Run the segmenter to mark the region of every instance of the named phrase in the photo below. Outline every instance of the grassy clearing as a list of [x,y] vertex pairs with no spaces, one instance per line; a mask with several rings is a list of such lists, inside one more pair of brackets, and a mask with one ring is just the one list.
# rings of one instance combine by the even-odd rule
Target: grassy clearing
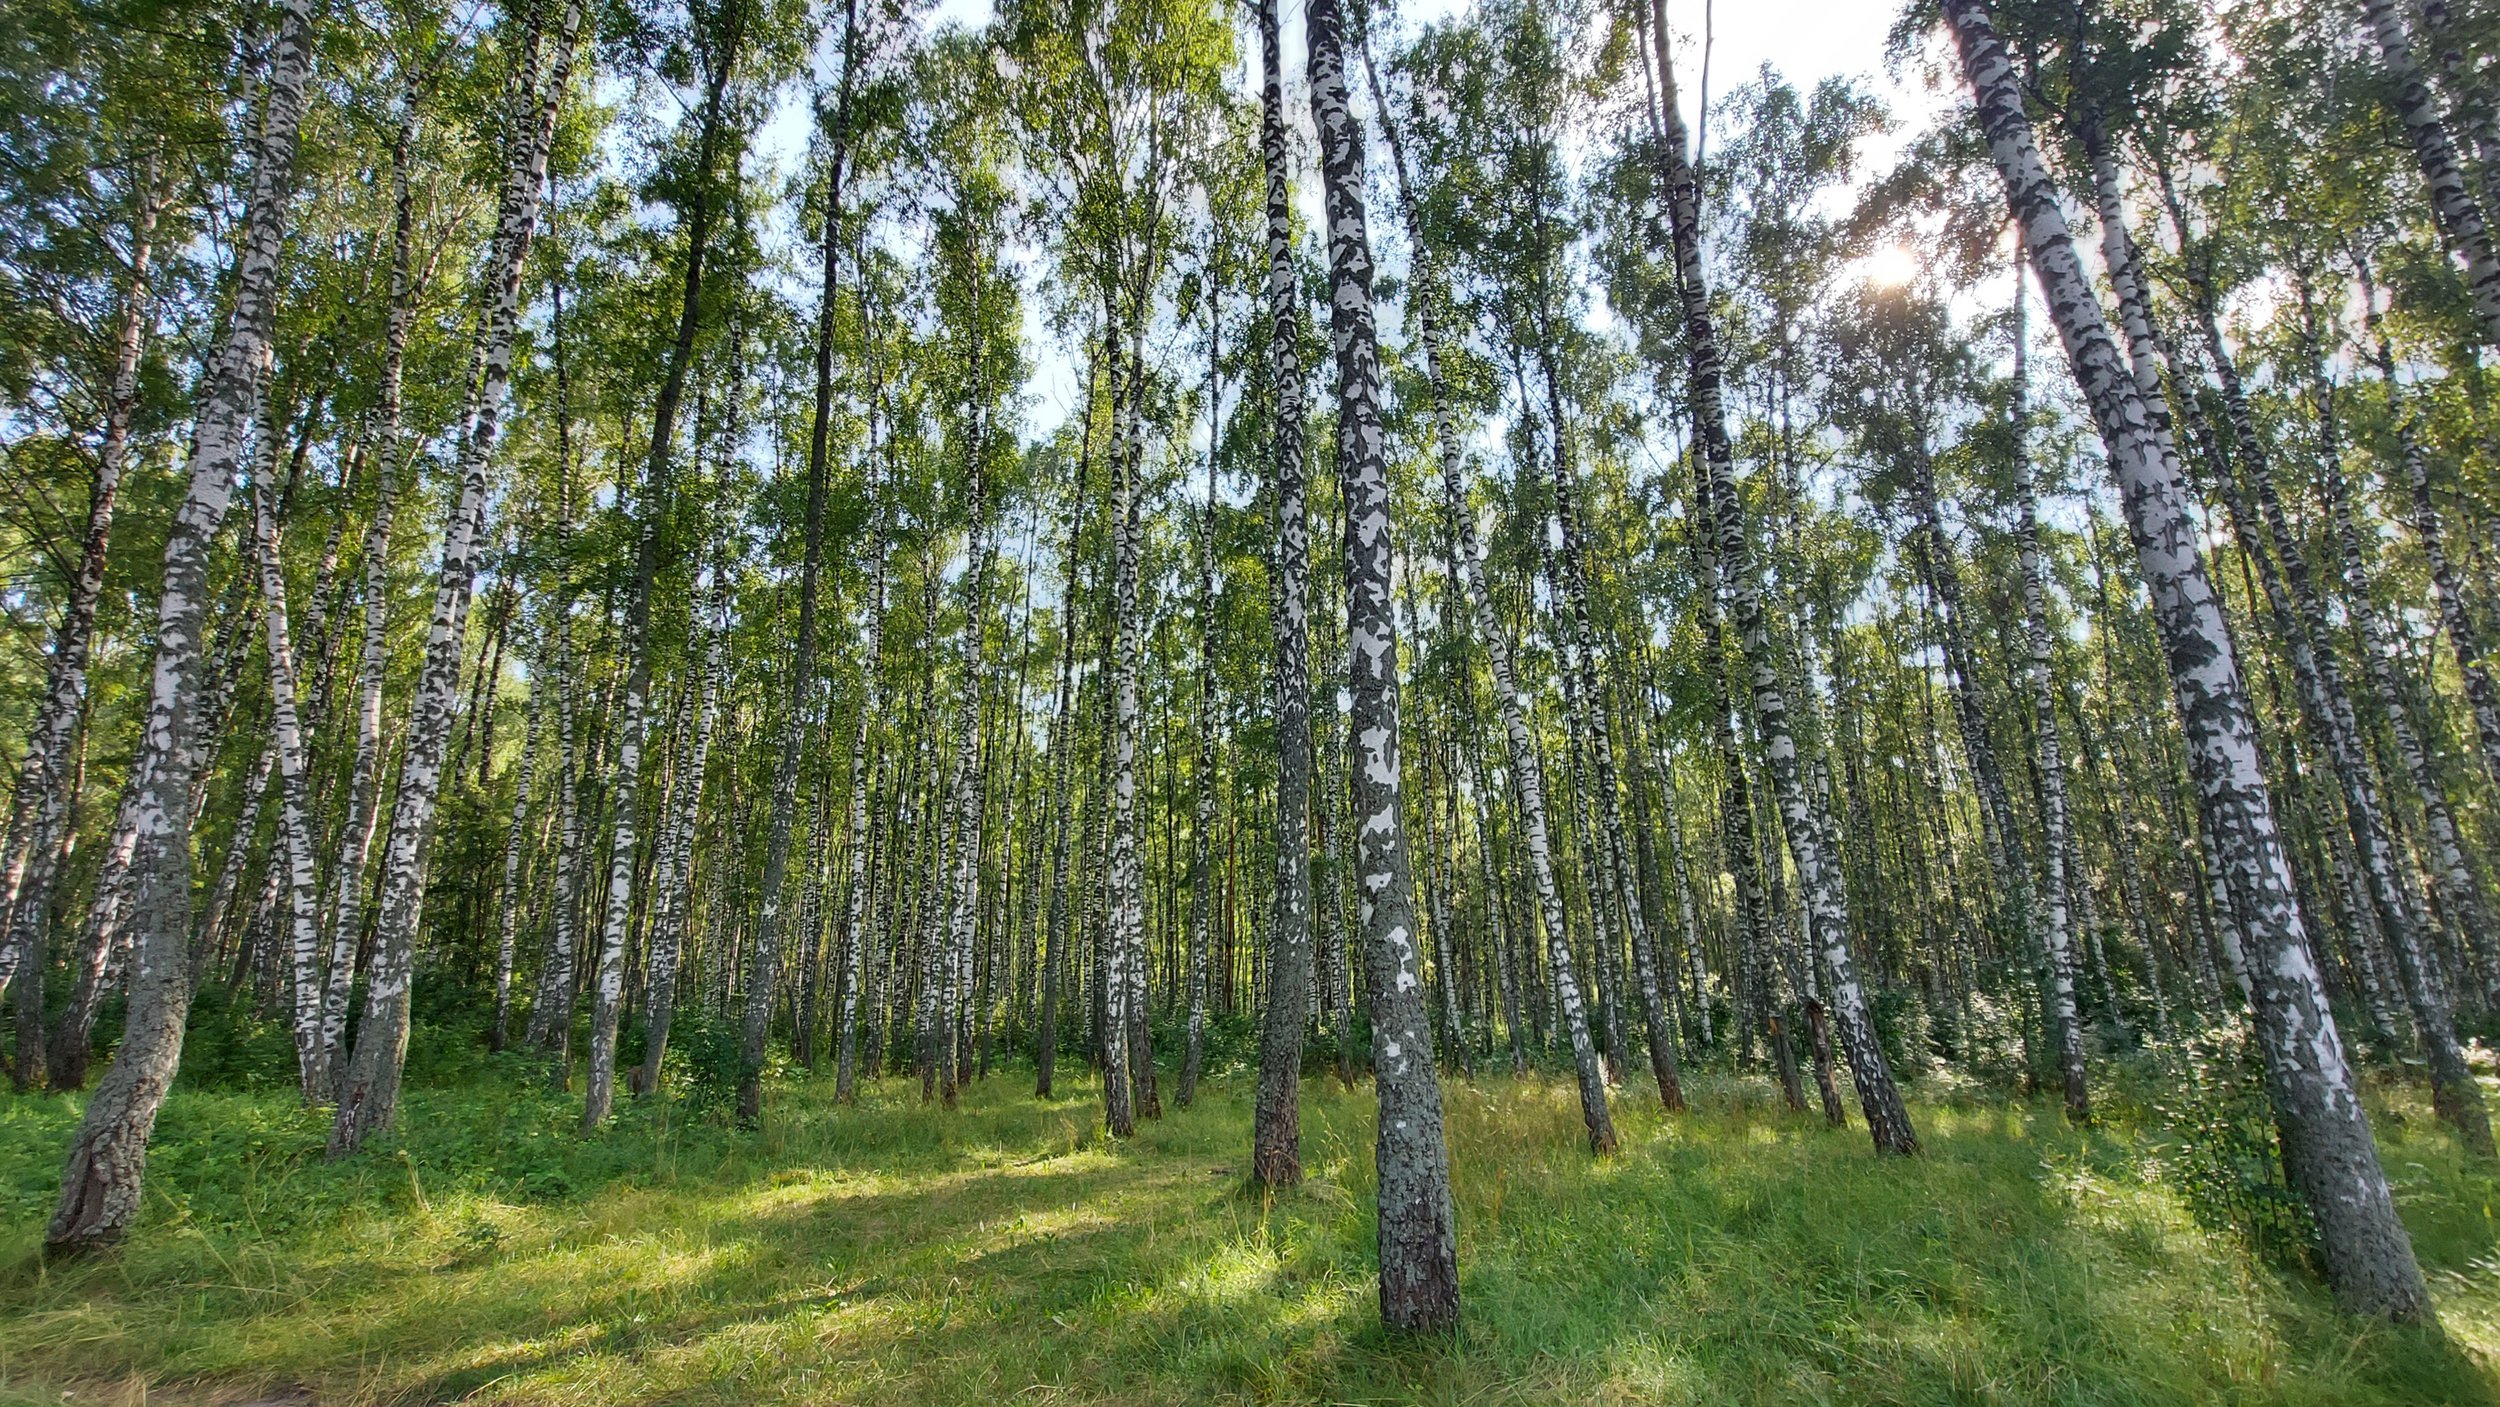
[[2050,1108],[1935,1099],[1914,1105],[1930,1152],[1913,1163],[1877,1163],[1862,1136],[1781,1115],[1755,1083],[1699,1079],[1695,1114],[1669,1121],[1635,1098],[1620,1113],[1625,1154],[1601,1165],[1583,1155],[1568,1082],[1494,1080],[1448,1087],[1467,1327],[1455,1341],[1398,1344],[1374,1328],[1368,1092],[1306,1085],[1307,1187],[1269,1202],[1243,1193],[1249,1082],[1229,1079],[1123,1146],[1104,1140],[1090,1087],[1038,1104],[1019,1073],[993,1079],[944,1117],[895,1080],[843,1111],[820,1083],[782,1087],[759,1135],[640,1106],[598,1141],[571,1135],[576,1104],[535,1094],[517,1064],[409,1095],[406,1143],[336,1167],[319,1159],[323,1124],[280,1095],[181,1091],[165,1109],[143,1228],[117,1258],[48,1268],[35,1256],[73,1101],[0,1099],[0,1399],[229,1401],[293,1389],[327,1402],[670,1403],[996,1402],[2143,1403],[2425,1404],[2500,1401],[2500,1177],[2462,1166],[2420,1107],[2379,1100],[2388,1162],[2451,1331],[2449,1343],[2339,1321],[2320,1288],[2200,1229],[2158,1174],[2162,1132],[2121,1112],[2089,1134],[2066,1130]]

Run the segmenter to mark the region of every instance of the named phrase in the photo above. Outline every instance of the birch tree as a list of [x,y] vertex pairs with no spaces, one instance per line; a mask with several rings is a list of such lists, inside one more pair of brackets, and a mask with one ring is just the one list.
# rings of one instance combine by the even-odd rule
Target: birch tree
[[1395,555],[1381,416],[1381,375],[1373,305],[1373,263],[1364,205],[1364,133],[1349,107],[1343,14],[1335,0],[1313,0],[1306,10],[1308,80],[1322,157],[1332,299],[1331,328],[1338,370],[1339,460],[1347,517],[1346,560],[1359,918],[1369,976],[1373,1066],[1379,1101],[1375,1152],[1379,1191],[1378,1237],[1382,1320],[1393,1332],[1434,1332],[1455,1327],[1459,1308],[1455,1229],[1440,1093],[1412,903],[1400,764],[1399,665],[1393,586]]
[[538,14],[531,14],[516,54],[520,77],[495,236],[482,282],[484,300],[476,324],[475,357],[481,372],[462,418],[456,498],[451,507],[420,680],[403,747],[399,787],[387,836],[366,1001],[342,1085],[328,1148],[333,1158],[351,1153],[394,1120],[406,1048],[415,939],[427,882],[426,856],[457,699],[492,456],[511,374],[525,262],[537,223],[548,153],[586,9],[581,0],[564,0],[555,35],[544,37]]
[[2173,678],[2183,729],[2203,764],[2193,768],[2241,923],[2255,946],[2250,959],[2259,1037],[2288,1171],[2316,1219],[2324,1260],[2340,1301],[2355,1312],[2411,1320],[2432,1318],[2430,1299],[2389,1191],[2296,906],[2269,787],[2259,764],[2248,698],[2182,503],[2175,456],[2111,336],[2033,138],[2017,77],[1981,0],[1947,0],[1945,11],[1986,140],[2050,313],[2107,449]]
[[137,1216],[150,1134],[180,1058],[192,989],[186,945],[191,932],[189,796],[200,760],[191,718],[200,687],[200,636],[207,600],[209,553],[227,509],[259,405],[311,59],[316,17],[310,0],[284,0],[279,9],[252,153],[245,221],[236,241],[232,303],[223,337],[211,357],[193,430],[186,495],[168,534],[156,620],[156,644],[139,754],[133,769],[134,964],[124,1038],[69,1143],[59,1204],[44,1237],[51,1253],[73,1253],[119,1242]]

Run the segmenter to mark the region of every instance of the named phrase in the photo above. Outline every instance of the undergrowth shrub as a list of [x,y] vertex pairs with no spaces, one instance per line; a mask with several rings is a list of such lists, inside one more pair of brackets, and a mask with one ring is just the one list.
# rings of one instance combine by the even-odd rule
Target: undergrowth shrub
[[[191,1089],[254,1092],[294,1088],[298,1079],[296,1053],[289,1025],[259,1013],[248,999],[238,1002],[226,988],[205,989],[193,1003],[187,1023],[179,1079],[183,1087]],[[100,1054],[95,1069],[101,1071],[106,1056]]]
[[690,1115],[717,1115],[733,1107],[741,1074],[741,1030],[738,1022],[699,1003],[689,1009],[681,1009],[672,1019],[662,1079]]
[[2212,1232],[2237,1238],[2259,1257],[2292,1268],[2314,1269],[2315,1225],[2305,1204],[2287,1179],[2258,1052],[2246,1024],[2234,1021],[2151,1047],[2152,1078],[2144,1102],[2158,1123],[2143,1163],[2149,1178],[2176,1191],[2199,1224]]

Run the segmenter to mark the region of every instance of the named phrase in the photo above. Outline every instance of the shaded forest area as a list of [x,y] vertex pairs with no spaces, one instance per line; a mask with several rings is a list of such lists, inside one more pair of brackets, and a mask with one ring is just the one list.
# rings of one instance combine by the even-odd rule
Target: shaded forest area
[[255,0],[25,0],[0,12],[0,721],[12,773],[0,882],[0,1395],[293,1392],[308,1400],[1244,1400],[2491,1401],[2500,1391],[2500,1165],[2489,1114],[2500,1028],[2500,401],[2500,11],[2428,0],[1913,0],[1858,79],[1712,74],[1708,4],[1169,0]]

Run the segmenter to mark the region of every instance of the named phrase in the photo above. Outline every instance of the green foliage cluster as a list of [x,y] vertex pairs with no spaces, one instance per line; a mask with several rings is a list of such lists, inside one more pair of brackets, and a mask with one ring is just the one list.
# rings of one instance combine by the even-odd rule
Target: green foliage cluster
[[2259,1057],[2245,1023],[2231,1023],[2189,1035],[2150,1051],[2150,1068],[2158,1074],[2146,1087],[2148,1102],[2164,1130],[2146,1159],[2147,1171],[2177,1192],[2202,1226],[2240,1238],[2257,1254],[2280,1264],[2314,1267],[2316,1228],[2307,1206],[2287,1179]]

